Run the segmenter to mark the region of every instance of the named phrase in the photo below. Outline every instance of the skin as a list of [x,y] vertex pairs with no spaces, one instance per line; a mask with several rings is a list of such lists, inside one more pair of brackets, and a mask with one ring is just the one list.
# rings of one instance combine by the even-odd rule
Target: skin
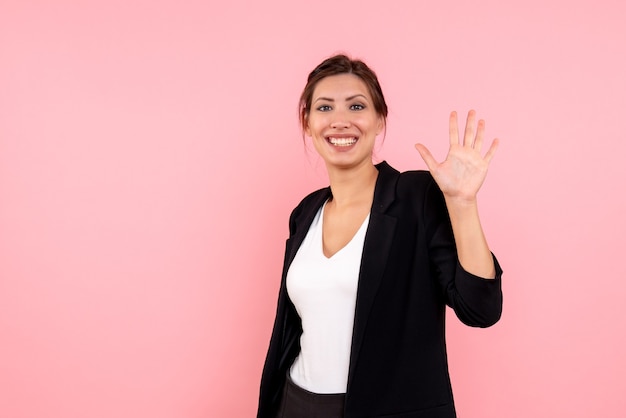
[[[305,134],[311,137],[316,150],[325,161],[333,197],[326,205],[323,222],[323,250],[326,257],[331,257],[349,242],[365,219],[371,208],[378,171],[371,160],[376,137],[384,130],[385,119],[376,113],[367,87],[361,79],[351,74],[342,74],[324,78],[317,85],[313,93],[311,111],[307,116]],[[494,139],[484,157],[481,153],[484,137],[485,123],[482,119],[476,123],[475,110],[468,113],[464,135],[460,138],[456,111],[450,114],[449,135],[450,147],[446,159],[440,163],[436,161],[428,149],[422,144],[414,145],[443,193],[449,212],[460,264],[468,272],[483,278],[495,278],[495,269],[492,257],[480,223],[477,200],[477,194],[486,177],[488,166],[497,149],[498,139]],[[330,138],[357,138],[357,142],[348,147],[340,147],[330,143]]]

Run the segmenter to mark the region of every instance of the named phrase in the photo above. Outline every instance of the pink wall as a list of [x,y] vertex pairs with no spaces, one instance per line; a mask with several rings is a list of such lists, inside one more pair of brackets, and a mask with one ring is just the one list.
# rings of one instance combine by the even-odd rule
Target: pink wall
[[1,0],[0,7],[0,416],[13,418],[250,417],[255,412],[259,377],[273,319],[288,213],[306,192],[326,184],[322,163],[302,145],[296,118],[296,101],[308,71],[328,54],[342,50],[365,59],[379,74],[391,108],[388,134],[377,155],[403,170],[424,167],[412,143],[424,140],[440,158],[446,149],[448,111],[476,108],[487,121],[487,133],[503,140],[481,195],[482,214],[491,245],[505,267],[505,310],[501,322],[487,330],[467,329],[451,319],[448,333],[451,370],[461,418],[623,417],[626,408],[625,267],[624,261],[626,152],[626,39],[624,2],[618,1],[445,1],[250,1],[50,1]]

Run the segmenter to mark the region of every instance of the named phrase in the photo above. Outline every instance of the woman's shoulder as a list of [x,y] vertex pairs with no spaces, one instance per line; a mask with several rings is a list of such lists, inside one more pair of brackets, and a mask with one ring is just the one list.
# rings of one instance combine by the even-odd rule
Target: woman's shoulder
[[413,171],[408,171],[401,173],[398,182],[398,191],[404,191],[407,193],[428,194],[433,191],[437,192],[439,189],[430,172],[423,170],[415,170]]
[[434,180],[430,172],[426,170],[413,170],[400,173],[400,179],[404,181],[408,181],[414,183],[428,185]]
[[302,199],[298,205],[292,210],[289,220],[289,227],[292,235],[295,231],[300,219],[312,219],[314,215],[324,202],[330,197],[331,194],[329,186],[310,193]]
[[402,185],[429,185],[433,180],[432,176],[428,170],[413,170],[401,172],[390,165],[385,161],[384,161],[376,165],[379,171],[380,175],[379,179],[384,182],[388,181],[395,178],[397,182],[402,182]]
[[307,207],[313,205],[317,205],[329,198],[331,194],[330,187],[325,187],[314,191],[305,196],[294,209],[294,212],[300,208]]

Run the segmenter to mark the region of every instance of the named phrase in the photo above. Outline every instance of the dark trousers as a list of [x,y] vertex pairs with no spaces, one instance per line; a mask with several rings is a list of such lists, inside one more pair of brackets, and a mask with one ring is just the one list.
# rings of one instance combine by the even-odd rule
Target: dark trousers
[[345,394],[318,394],[310,392],[300,387],[293,382],[288,373],[283,392],[280,407],[276,417],[279,418],[342,418],[343,414],[345,399]]

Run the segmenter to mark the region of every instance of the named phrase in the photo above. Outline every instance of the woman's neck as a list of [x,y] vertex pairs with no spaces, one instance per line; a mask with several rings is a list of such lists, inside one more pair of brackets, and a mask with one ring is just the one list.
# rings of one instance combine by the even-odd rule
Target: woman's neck
[[333,204],[337,207],[346,207],[361,203],[371,204],[378,174],[378,170],[371,162],[370,163],[348,169],[333,168],[328,170]]

